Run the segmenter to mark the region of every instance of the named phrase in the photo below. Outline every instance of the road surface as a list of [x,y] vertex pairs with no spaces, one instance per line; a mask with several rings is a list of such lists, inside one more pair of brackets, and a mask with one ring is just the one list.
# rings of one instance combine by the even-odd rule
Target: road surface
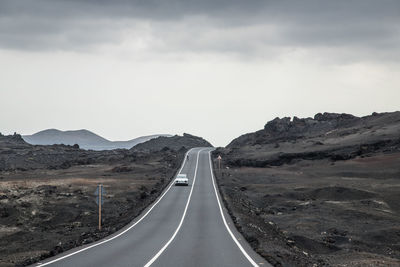
[[236,230],[220,199],[211,168],[210,152],[213,148],[196,148],[188,151],[189,159],[183,162],[179,173],[186,173],[189,179],[189,187],[175,186],[171,183],[159,198],[154,203],[129,225],[113,235],[95,243],[71,250],[36,264],[32,266],[94,266],[98,267],[153,266],[219,266],[270,266],[266,261],[253,251]]

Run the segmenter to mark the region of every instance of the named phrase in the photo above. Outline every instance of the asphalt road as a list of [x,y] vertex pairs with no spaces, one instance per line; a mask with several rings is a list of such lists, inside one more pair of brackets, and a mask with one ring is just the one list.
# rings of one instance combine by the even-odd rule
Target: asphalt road
[[159,199],[146,210],[128,226],[111,236],[95,243],[74,249],[41,262],[33,266],[105,266],[195,266],[270,266],[266,261],[253,251],[236,230],[220,199],[211,170],[210,154],[211,148],[196,148],[188,151],[189,159],[183,162],[180,173],[186,173],[189,179],[189,186],[168,186]]

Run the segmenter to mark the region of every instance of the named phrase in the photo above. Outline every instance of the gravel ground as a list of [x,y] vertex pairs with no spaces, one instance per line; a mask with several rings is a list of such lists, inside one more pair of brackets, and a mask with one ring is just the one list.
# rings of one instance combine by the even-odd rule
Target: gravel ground
[[258,252],[276,266],[369,266],[400,266],[400,154],[393,154],[333,163],[325,161],[305,161],[297,164],[264,169],[247,167],[226,169],[216,175],[222,195],[239,229]]

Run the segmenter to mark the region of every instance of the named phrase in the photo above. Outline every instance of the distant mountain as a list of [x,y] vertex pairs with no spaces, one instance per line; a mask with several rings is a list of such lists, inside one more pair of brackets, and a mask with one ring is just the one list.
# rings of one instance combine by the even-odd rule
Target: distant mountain
[[178,150],[183,148],[188,149],[196,147],[213,147],[210,143],[203,138],[184,133],[183,136],[178,136],[178,135],[166,137],[167,136],[161,136],[142,143],[132,148],[132,150],[141,151],[159,151],[166,148],[173,150]]
[[172,136],[170,135],[163,134],[144,136],[126,141],[111,141],[104,138],[94,133],[87,130],[62,131],[55,129],[49,129],[38,132],[32,135],[26,135],[22,136],[24,140],[28,143],[35,145],[47,145],[60,144],[71,145],[78,144],[82,149],[101,150],[124,149],[129,149],[136,145],[161,136]]

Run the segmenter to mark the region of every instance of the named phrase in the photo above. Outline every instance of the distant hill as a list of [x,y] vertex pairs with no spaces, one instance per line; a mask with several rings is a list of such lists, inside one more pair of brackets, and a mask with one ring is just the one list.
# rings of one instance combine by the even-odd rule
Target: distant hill
[[37,145],[50,145],[57,144],[72,145],[77,144],[83,149],[90,150],[101,150],[124,149],[129,149],[138,144],[152,139],[161,136],[172,136],[163,134],[155,135],[144,136],[136,138],[126,141],[111,141],[104,138],[94,133],[87,130],[62,131],[55,129],[49,129],[38,132],[32,135],[26,135],[22,136],[25,141],[30,144]]
[[143,151],[159,151],[166,148],[173,150],[179,150],[183,148],[188,149],[195,147],[213,147],[210,143],[203,138],[184,133],[182,137],[177,135],[168,137],[162,136],[158,137],[142,143],[132,148],[132,150]]

